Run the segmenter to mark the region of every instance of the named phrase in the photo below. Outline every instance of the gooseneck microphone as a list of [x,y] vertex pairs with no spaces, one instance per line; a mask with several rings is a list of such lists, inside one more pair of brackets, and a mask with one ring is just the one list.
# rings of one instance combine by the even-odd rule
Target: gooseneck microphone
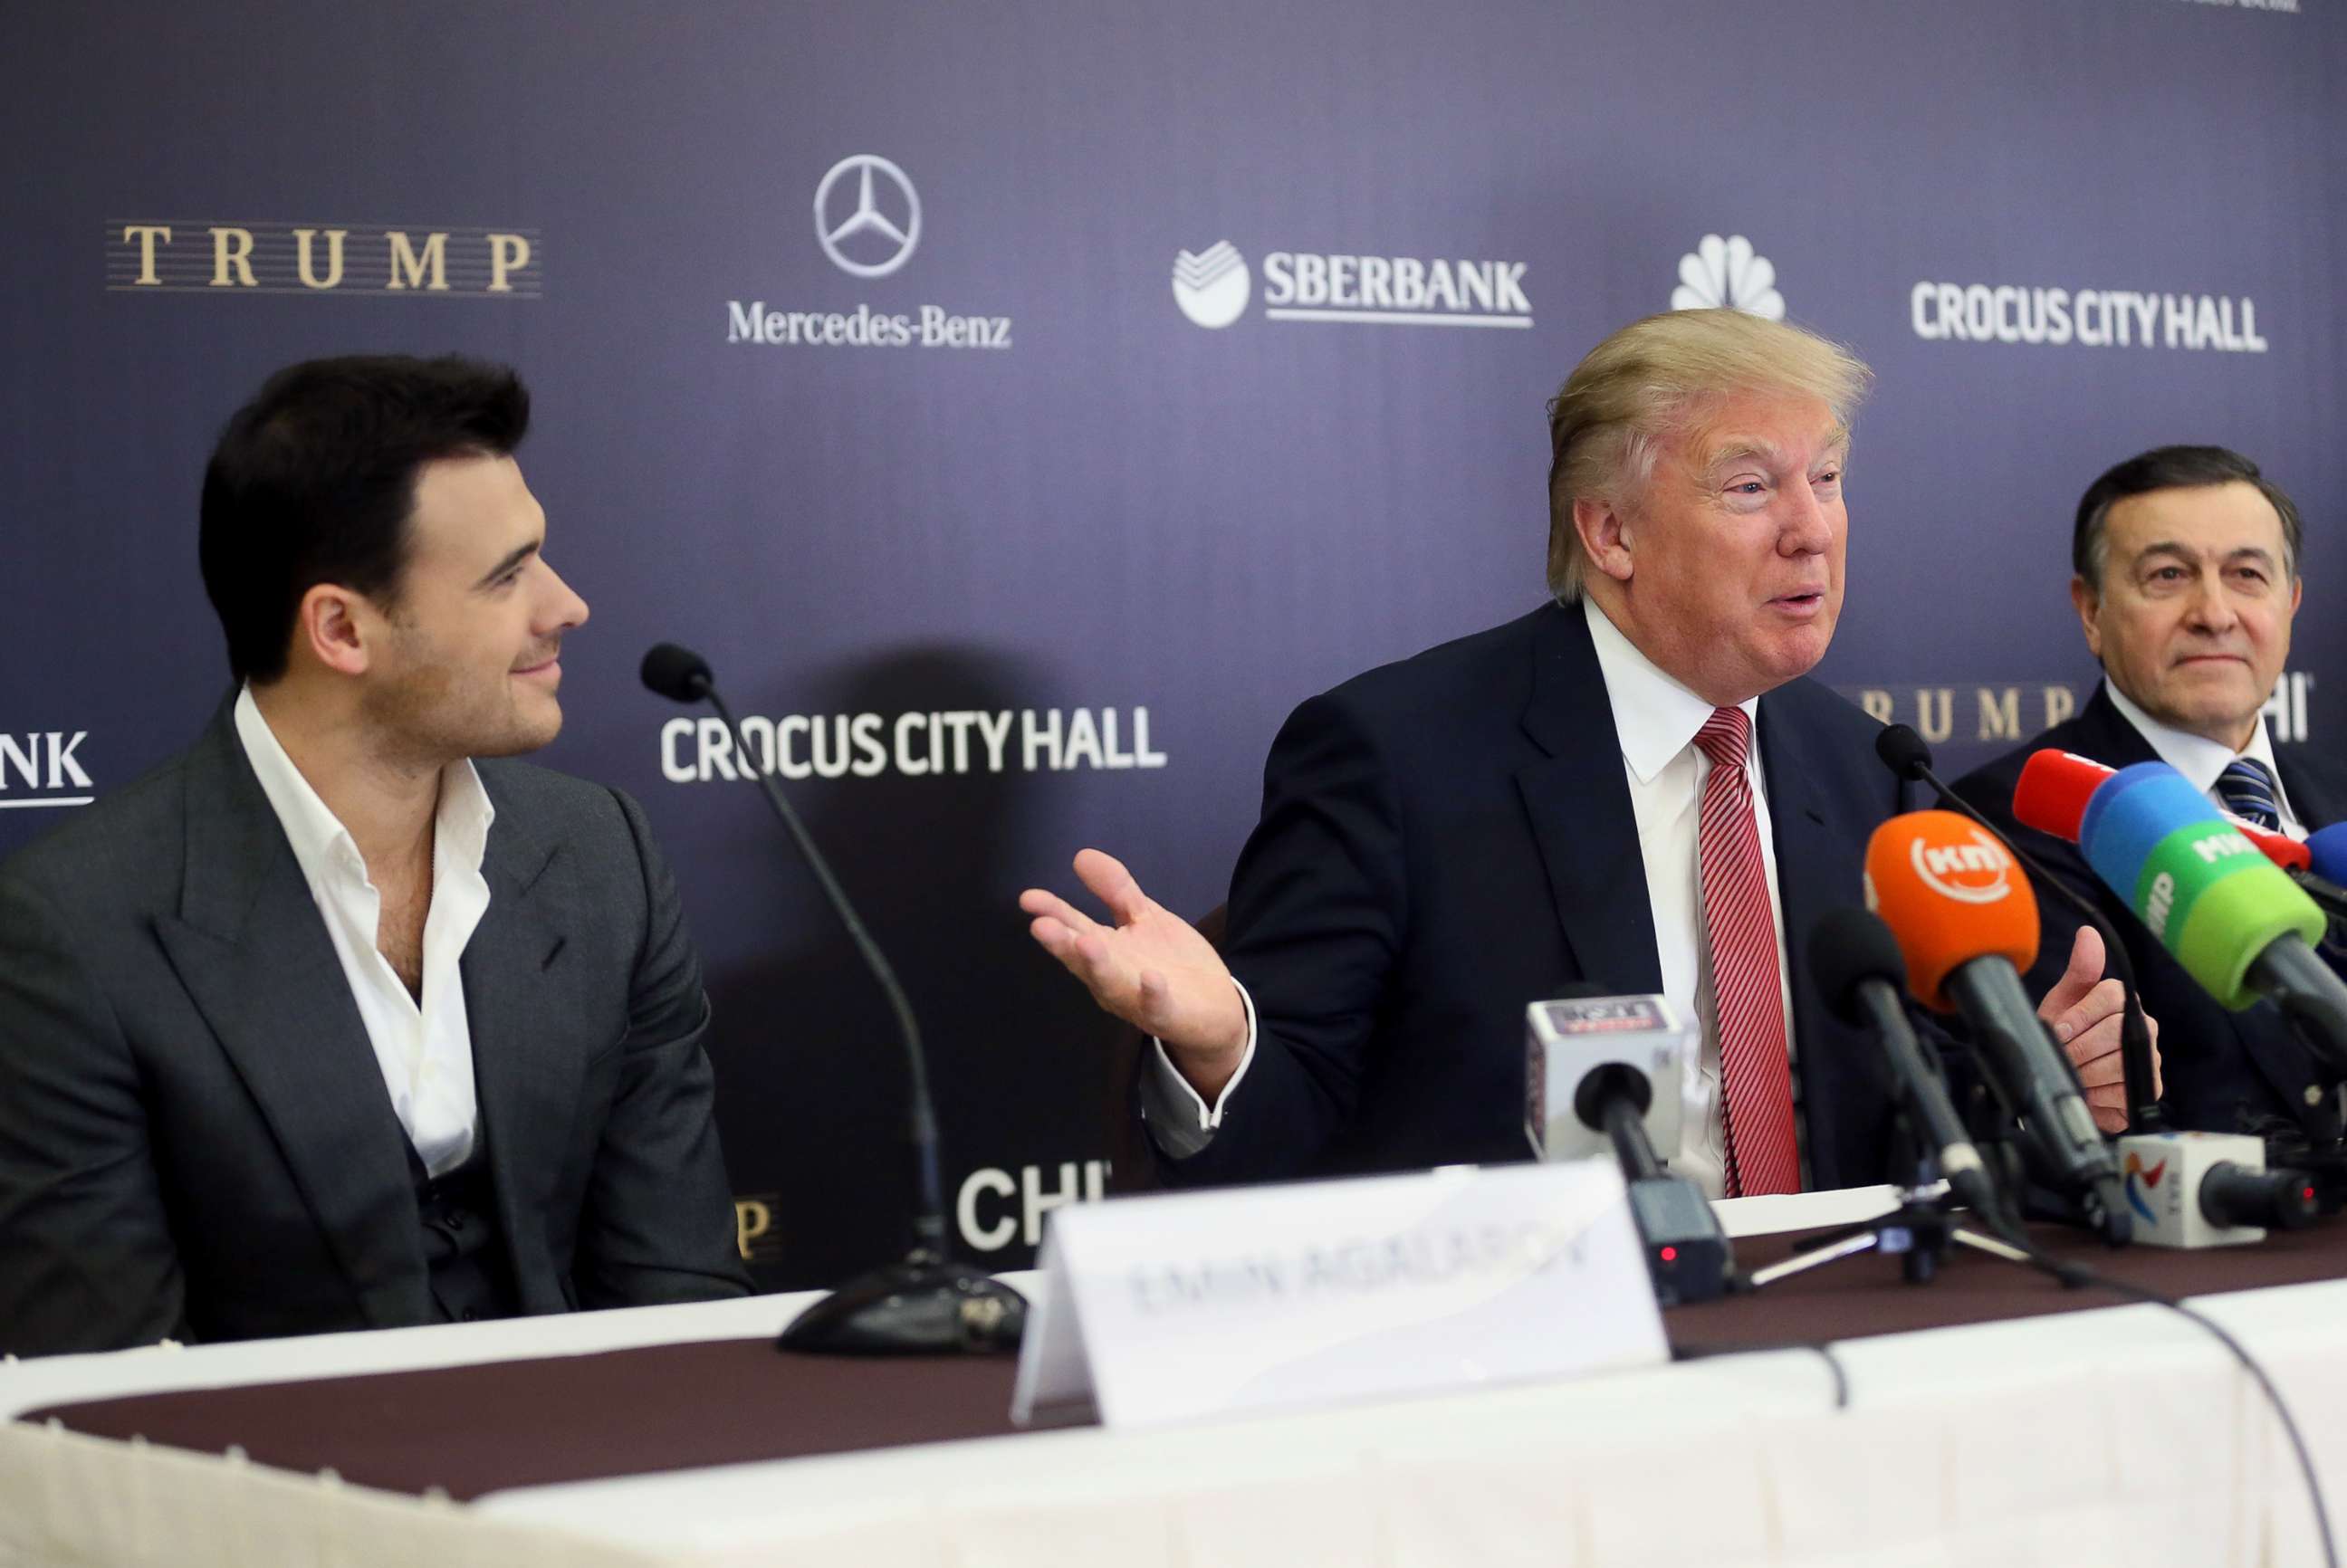
[[1923,1143],[1954,1196],[1999,1235],[2013,1228],[2003,1197],[1949,1097],[1943,1077],[1915,1035],[1904,1007],[1907,969],[1897,938],[1880,917],[1862,909],[1830,910],[1812,929],[1808,949],[1811,972],[1829,1009],[1846,1022],[1870,1030],[1881,1044],[1894,1101],[1906,1113],[1912,1134]]
[[1952,812],[1922,811],[1891,818],[1875,831],[1867,847],[1867,898],[1898,939],[1913,994],[1929,1008],[1963,1014],[1997,1095],[2020,1120],[2031,1162],[2047,1185],[2075,1199],[2087,1224],[2114,1245],[2124,1245],[2133,1231],[2116,1164],[2086,1106],[2076,1071],[2029,1001],[2018,974],[2035,958],[2040,930],[2030,882],[1996,837]]
[[[1887,725],[1876,738],[1877,754],[1900,779],[1929,784],[1945,808],[1956,811],[1989,835],[2103,938],[2107,961],[2122,985],[2121,1059],[2129,1132],[2147,1133],[2164,1131],[2168,1120],[2157,1098],[2150,1032],[2141,1006],[2139,986],[2128,949],[2096,906],[2023,850],[1932,773],[1931,748],[1911,726]],[[2014,810],[2020,820],[2034,827],[2045,828],[2022,812],[2023,788],[2017,787]]]
[[779,1348],[799,1351],[875,1354],[988,1351],[1016,1348],[1023,1326],[1026,1302],[1017,1291],[979,1270],[950,1261],[938,1132],[918,1023],[888,961],[866,929],[823,856],[774,780],[756,766],[742,729],[718,692],[711,668],[702,656],[672,643],[661,643],[646,652],[640,673],[648,690],[683,704],[707,701],[725,723],[742,774],[762,790],[889,1004],[905,1050],[909,1077],[910,1130],[917,1171],[913,1248],[905,1259],[849,1282],[801,1314],[779,1337]]

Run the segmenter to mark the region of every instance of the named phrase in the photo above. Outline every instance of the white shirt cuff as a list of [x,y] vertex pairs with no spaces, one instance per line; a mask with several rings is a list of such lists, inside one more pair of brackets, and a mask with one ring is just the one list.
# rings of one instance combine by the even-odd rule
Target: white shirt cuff
[[1143,1114],[1152,1137],[1162,1153],[1174,1159],[1186,1158],[1208,1146],[1222,1123],[1226,1108],[1251,1065],[1257,1044],[1257,1020],[1250,994],[1233,978],[1244,1005],[1247,1024],[1241,1062],[1210,1109],[1194,1086],[1174,1067],[1160,1040],[1153,1039],[1153,1056],[1141,1076],[1140,1093]]

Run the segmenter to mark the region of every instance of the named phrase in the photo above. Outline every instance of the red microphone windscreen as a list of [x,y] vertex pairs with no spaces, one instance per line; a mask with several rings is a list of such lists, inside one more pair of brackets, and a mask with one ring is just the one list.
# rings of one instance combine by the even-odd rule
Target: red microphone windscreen
[[2075,754],[2047,749],[2032,753],[2022,772],[2014,796],[2014,815],[2023,824],[2074,844],[2078,841],[2084,813],[2093,794],[2116,770]]
[[1942,1011],[1954,1011],[1942,987],[1951,971],[1977,958],[1999,955],[2025,971],[2037,958],[2039,922],[2034,894],[2023,870],[1997,840],[1959,815],[1943,811],[1922,811],[1893,817],[1876,829],[1868,845],[1865,876],[1868,904],[1891,929],[1906,959],[1911,990],[1926,1005]]
[[2312,855],[2307,845],[2227,815],[2232,825],[2272,862],[2285,870],[2311,870],[2312,863]]

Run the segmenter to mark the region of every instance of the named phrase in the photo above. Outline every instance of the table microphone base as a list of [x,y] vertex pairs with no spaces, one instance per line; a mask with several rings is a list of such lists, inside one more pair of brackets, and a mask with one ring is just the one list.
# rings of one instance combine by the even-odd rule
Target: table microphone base
[[1016,1289],[975,1268],[918,1249],[904,1259],[852,1280],[803,1312],[779,1336],[775,1348],[785,1352],[886,1356],[1002,1352],[1018,1348],[1029,1304]]
[[2013,1263],[2028,1263],[2030,1255],[1994,1236],[1963,1228],[1945,1196],[1906,1189],[1900,1207],[1877,1218],[1826,1235],[1806,1245],[1788,1260],[1750,1272],[1746,1287],[1753,1290],[1866,1252],[1900,1258],[1903,1278],[1910,1284],[1928,1284],[1936,1276],[1941,1261],[1951,1246],[1967,1247]]

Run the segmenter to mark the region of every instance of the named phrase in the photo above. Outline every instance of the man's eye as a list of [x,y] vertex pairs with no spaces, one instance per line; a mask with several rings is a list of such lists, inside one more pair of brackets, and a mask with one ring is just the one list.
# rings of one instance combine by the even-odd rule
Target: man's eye
[[1766,487],[1763,483],[1756,480],[1748,480],[1733,485],[1730,489],[1735,493],[1747,495],[1757,495],[1764,493]]

